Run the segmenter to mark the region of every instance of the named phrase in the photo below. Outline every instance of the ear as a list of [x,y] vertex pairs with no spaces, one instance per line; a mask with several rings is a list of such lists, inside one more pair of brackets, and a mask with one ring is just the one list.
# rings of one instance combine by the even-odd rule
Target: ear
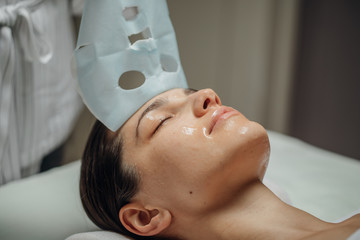
[[158,234],[164,230],[170,225],[172,217],[170,213],[167,209],[152,207],[145,207],[138,203],[129,203],[121,208],[119,212],[119,217],[121,222],[126,229],[131,232],[138,235],[145,236],[153,236]]

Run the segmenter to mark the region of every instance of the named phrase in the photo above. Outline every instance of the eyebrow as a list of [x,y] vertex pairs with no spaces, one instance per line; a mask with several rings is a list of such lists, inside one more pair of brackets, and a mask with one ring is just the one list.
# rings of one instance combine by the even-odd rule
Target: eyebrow
[[183,89],[184,94],[187,96],[192,94],[198,91],[198,90],[190,88],[187,88]]
[[[155,110],[169,103],[169,102],[167,98],[158,98],[153,102],[144,110],[139,118],[138,123],[136,129],[136,138],[138,138],[139,134],[139,127],[140,123],[144,116],[150,112]],[[197,90],[190,88],[185,88],[187,89],[183,89],[183,93],[187,96],[188,96],[196,92],[197,92]]]

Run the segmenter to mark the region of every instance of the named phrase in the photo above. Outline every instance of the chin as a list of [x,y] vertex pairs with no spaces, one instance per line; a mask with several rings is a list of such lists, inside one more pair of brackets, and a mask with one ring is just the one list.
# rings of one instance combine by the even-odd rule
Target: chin
[[267,132],[263,126],[256,122],[250,121],[239,130],[241,134],[237,136],[239,140],[236,144],[235,155],[237,159],[243,162],[243,167],[247,168],[253,173],[253,177],[257,176],[258,178],[262,179],[265,173],[268,164],[270,153],[270,145],[268,136]]
[[266,129],[260,124],[256,122],[252,121],[248,121],[247,123],[242,125],[238,127],[237,132],[239,135],[239,137],[243,137],[247,140],[250,141],[255,140],[263,142],[269,142],[268,135]]
[[270,144],[268,135],[266,130],[263,126],[258,123],[254,122],[252,122],[256,127],[254,128],[255,144],[255,148],[254,150],[258,152],[258,171],[257,175],[261,182],[262,181],[266,172],[269,161],[270,153]]
[[257,145],[257,147],[263,150],[264,154],[266,154],[268,158],[269,157],[270,149],[270,144],[268,134],[265,128],[260,124],[252,121],[251,124],[252,126],[250,134],[252,134],[254,140]]
[[246,156],[250,154],[255,154],[259,155],[263,154],[268,157],[270,151],[270,147],[269,140],[267,132],[263,126],[256,122],[245,119],[239,119],[233,118],[232,120],[228,121],[221,134],[218,138],[220,141],[222,146],[228,146],[227,150],[231,153],[237,155],[236,157],[240,158],[245,155]]

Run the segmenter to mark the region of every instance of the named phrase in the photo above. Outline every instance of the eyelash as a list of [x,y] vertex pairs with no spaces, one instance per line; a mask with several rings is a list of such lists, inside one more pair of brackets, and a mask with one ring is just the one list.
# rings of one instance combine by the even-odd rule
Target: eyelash
[[173,117],[170,116],[168,117],[167,117],[161,120],[159,124],[155,129],[153,133],[153,135],[157,132],[160,127],[169,119]]

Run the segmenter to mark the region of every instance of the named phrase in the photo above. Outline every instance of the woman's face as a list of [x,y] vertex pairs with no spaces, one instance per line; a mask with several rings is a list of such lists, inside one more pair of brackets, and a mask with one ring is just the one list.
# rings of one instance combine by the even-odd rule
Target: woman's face
[[262,126],[249,120],[240,113],[232,108],[223,106],[219,98],[213,90],[207,89],[196,91],[185,89],[172,89],[155,97],[139,109],[124,125],[121,130],[121,134],[124,141],[123,156],[126,163],[134,165],[140,174],[141,182],[139,191],[133,200],[152,205],[160,205],[177,212],[192,211],[202,211],[213,208],[234,196],[234,191],[239,191],[248,183],[263,178],[269,158],[269,144],[267,134]]

